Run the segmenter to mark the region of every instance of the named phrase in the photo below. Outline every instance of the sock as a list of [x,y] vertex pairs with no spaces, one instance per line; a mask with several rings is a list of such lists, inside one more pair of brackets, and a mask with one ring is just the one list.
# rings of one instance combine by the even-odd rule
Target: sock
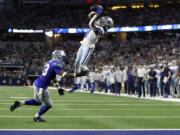
[[38,118],[39,117],[40,117],[38,113],[36,113],[34,117]]
[[26,100],[25,102],[25,105],[31,105],[40,106],[42,103],[39,101],[37,101],[34,99],[30,100]]
[[39,116],[43,115],[44,113],[48,111],[51,107],[51,106],[44,105],[44,107],[43,105],[38,113]]
[[94,92],[96,88],[96,83],[94,82],[93,81],[92,86],[91,92]]
[[71,93],[78,89],[79,88],[78,84],[75,84],[73,88],[68,92]]
[[20,105],[23,106],[21,105],[25,105],[25,101],[20,101]]
[[81,84],[78,84],[78,89],[82,88],[81,87]]

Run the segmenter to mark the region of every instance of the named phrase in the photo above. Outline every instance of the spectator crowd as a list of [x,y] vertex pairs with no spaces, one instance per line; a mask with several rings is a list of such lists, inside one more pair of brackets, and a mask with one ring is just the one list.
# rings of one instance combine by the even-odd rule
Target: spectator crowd
[[[78,7],[80,6],[74,7],[70,7],[68,8],[57,5],[43,5],[45,6],[40,6],[38,7],[34,6],[26,7],[19,9],[15,9],[5,10],[5,11],[1,13],[0,26],[0,28],[27,28],[42,29],[46,28],[73,27],[77,28],[88,27],[88,18],[89,10],[86,10],[90,7]],[[167,4],[162,5],[161,4],[159,8],[150,8],[147,6],[143,7],[145,8],[134,9],[129,7],[125,9],[113,10],[111,10],[107,7],[106,6],[102,15],[111,16],[115,22],[115,26],[134,26],[151,25],[174,24],[179,23],[180,21],[180,11],[179,4],[173,4],[165,5]]]
[[[149,95],[152,97],[156,96],[158,94],[167,97],[171,95],[173,97],[179,97],[179,77],[180,53],[180,34],[176,33],[162,34],[159,36],[152,36],[148,35],[147,37],[135,37],[127,38],[127,40],[119,41],[115,39],[109,39],[100,41],[96,46],[95,52],[93,53],[88,65],[87,65],[90,69],[91,73],[89,78],[83,78],[81,83],[81,89],[83,90],[97,87],[98,91],[103,92],[109,92],[117,94],[121,94],[121,88],[125,89],[125,92],[129,94],[137,94],[139,97]],[[51,59],[51,53],[53,50],[45,45],[43,42],[31,42],[17,41],[13,42],[9,41],[0,41],[0,65],[5,64],[19,64],[24,65],[24,69],[4,68],[0,67],[0,73],[1,78],[4,77],[20,78],[24,75],[40,75],[42,70],[45,63]],[[64,49],[68,57],[70,64],[65,66],[65,69],[73,73],[74,67],[74,63],[77,52],[80,45],[79,41],[68,40],[65,42],[63,41],[58,43],[54,48],[59,47]],[[69,79],[70,80],[63,80],[62,85],[72,86],[73,81]]]

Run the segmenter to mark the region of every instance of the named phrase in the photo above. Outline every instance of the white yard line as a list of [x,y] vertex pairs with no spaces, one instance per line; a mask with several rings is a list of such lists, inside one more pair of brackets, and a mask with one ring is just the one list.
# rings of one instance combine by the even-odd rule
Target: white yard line
[[[136,101],[138,100],[135,99],[125,100],[122,99],[112,100],[107,99],[109,100],[95,100],[97,99],[93,100],[87,100],[89,99],[80,100],[75,100],[77,99],[73,100],[68,100],[64,99],[66,100],[54,100],[52,101],[57,101],[57,102],[61,101],[72,102],[77,102],[81,101],[86,102],[128,102],[133,101],[131,102]],[[4,100],[0,99],[0,101],[16,101],[14,100],[5,100],[7,99]],[[144,102],[149,101],[147,100],[144,101],[143,99],[142,101],[138,101],[138,102]]]
[[180,129],[0,129],[0,131],[31,131],[29,132],[34,131],[180,131]]
[[[144,111],[173,111],[171,110],[175,111],[174,110],[180,111],[180,109],[52,109],[50,110],[61,111],[72,111],[70,110],[77,111],[124,111],[122,110],[127,111],[139,111],[137,110],[141,111],[143,110]],[[31,109],[25,108],[19,108],[16,110],[25,111],[36,110],[36,111],[39,109],[33,109],[29,108]],[[9,108],[0,108],[0,110],[9,110]]]
[[[76,106],[165,106],[169,105],[174,106],[180,106],[180,104],[139,104],[133,103],[135,104],[53,104],[53,105],[68,106],[73,106],[71,105]],[[13,104],[11,103],[0,103],[1,104]]]
[[[128,97],[142,99],[155,100],[159,101],[174,102],[180,102],[180,98],[165,98],[159,97],[159,96],[154,98],[146,97],[145,98],[143,97],[139,98],[135,95],[130,95],[122,93],[120,93],[122,94],[117,96],[123,97]],[[128,100],[132,101],[129,99],[125,99],[127,98],[122,99],[118,99],[116,95],[115,95],[111,93],[100,93],[96,91],[95,90],[94,94],[107,95],[114,96],[117,98],[111,98],[113,97],[109,98],[104,98],[94,99],[98,101],[99,100]],[[80,100],[79,101],[83,100],[81,101],[86,100],[87,102],[87,100],[91,101],[91,99],[83,98],[79,98],[77,99],[71,99],[63,100],[62,101],[65,101],[69,100],[69,101],[73,100],[71,101],[78,100],[76,101]],[[9,98],[21,99],[30,98],[34,98],[32,97],[10,97]],[[56,88],[54,87],[49,87],[50,90],[56,90]],[[84,91],[75,91],[78,92],[84,93],[88,93],[90,92]],[[1,100],[1,98],[4,99],[4,97],[0,97]],[[56,100],[60,102],[61,100]],[[32,86],[29,87],[32,88]],[[94,100],[93,97],[92,100]],[[68,88],[67,91],[69,90]]]
[[[175,119],[180,118],[180,116],[45,116],[43,117],[50,118],[132,118],[143,119],[147,118],[148,119],[158,119],[156,118],[161,119]],[[0,115],[0,118],[31,118],[34,116],[14,116]]]
[[[176,102],[180,102],[180,98],[163,98],[159,96],[153,98],[149,97],[144,97],[146,98],[142,97],[140,98],[136,95],[130,95],[122,93],[120,94],[122,95],[118,95],[119,96],[124,97],[128,97],[142,99],[154,100],[161,101]],[[97,91],[95,91],[94,94],[107,95],[113,96],[118,96],[114,94],[110,93],[101,93]],[[84,91],[75,91],[78,92],[88,93],[90,92]],[[49,89],[54,90],[57,88],[51,87],[49,87]]]

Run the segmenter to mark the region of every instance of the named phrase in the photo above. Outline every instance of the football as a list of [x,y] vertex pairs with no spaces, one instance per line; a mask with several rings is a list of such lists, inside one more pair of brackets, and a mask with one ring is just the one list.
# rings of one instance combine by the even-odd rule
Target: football
[[102,6],[98,4],[94,4],[96,5],[92,5],[90,8],[90,10],[95,11],[93,10],[97,10],[98,6]]

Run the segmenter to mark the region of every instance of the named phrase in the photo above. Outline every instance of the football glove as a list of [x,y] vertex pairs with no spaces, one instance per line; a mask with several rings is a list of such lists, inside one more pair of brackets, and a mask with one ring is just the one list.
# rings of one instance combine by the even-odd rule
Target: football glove
[[97,9],[97,14],[100,15],[102,13],[103,9],[103,8],[100,4]]
[[100,15],[102,13],[103,7],[100,5],[97,4],[92,6],[91,5],[90,10],[94,10],[95,11],[96,9],[97,14]]
[[59,95],[63,96],[64,94],[64,92],[65,90],[61,88],[59,88],[58,91]]
[[76,73],[76,77],[86,76],[90,73],[89,72],[88,70],[83,70],[79,73]]

